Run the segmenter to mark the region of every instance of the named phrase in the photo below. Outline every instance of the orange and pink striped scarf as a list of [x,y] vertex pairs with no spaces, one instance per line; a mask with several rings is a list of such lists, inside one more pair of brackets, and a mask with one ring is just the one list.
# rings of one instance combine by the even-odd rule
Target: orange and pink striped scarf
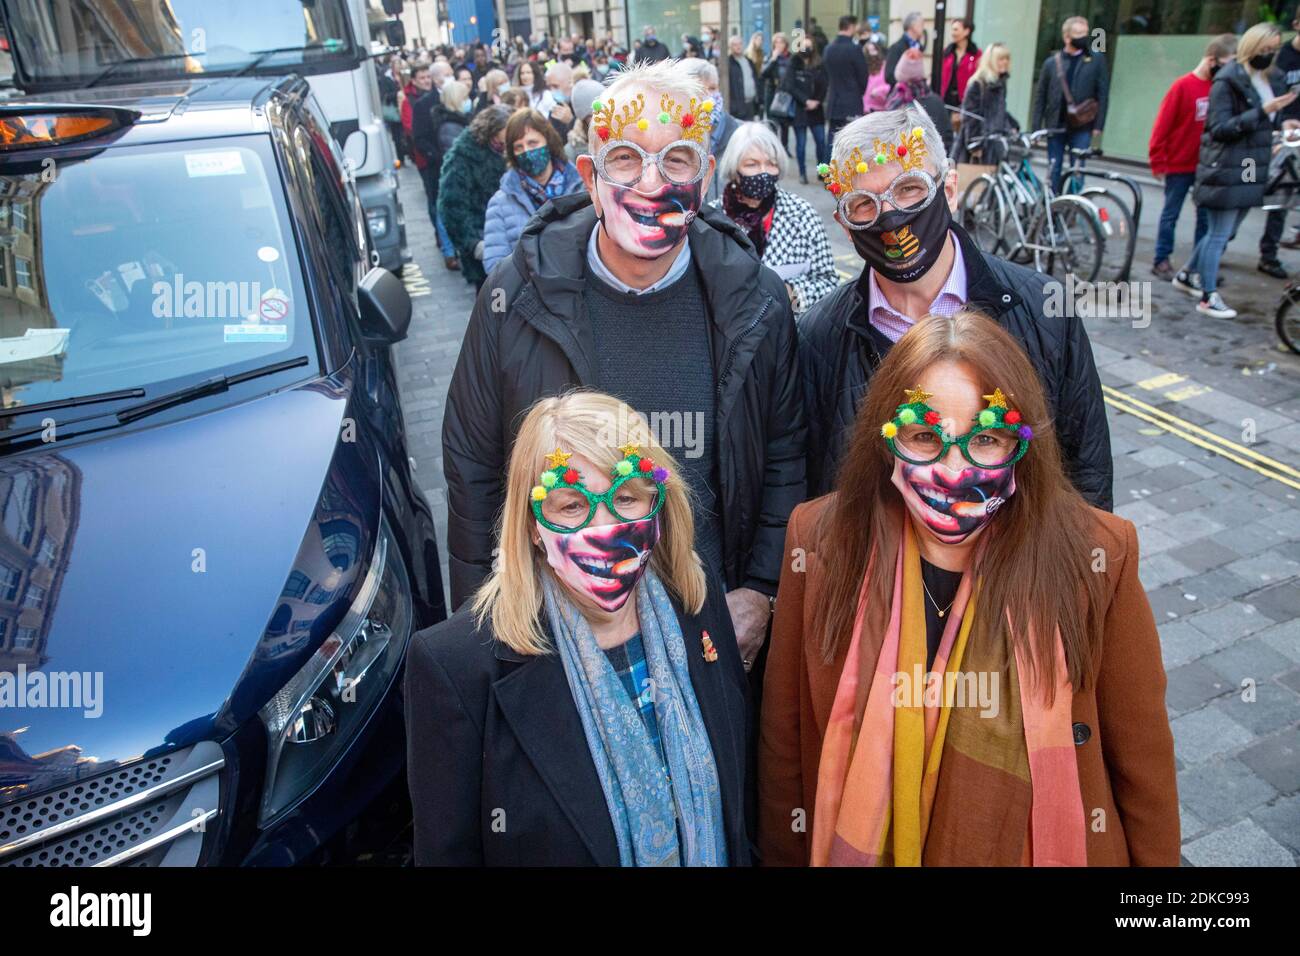
[[[931,672],[944,689],[974,675],[1000,673],[995,716],[946,692],[917,697],[902,685],[926,670],[927,644],[919,553],[911,523],[904,520],[889,620],[876,662],[862,660],[866,589],[862,590],[850,644],[824,736],[819,768],[812,838],[812,865],[912,866],[929,865],[1086,865],[1086,828],[1072,735],[1070,686],[1061,643],[1057,635],[1053,703],[1020,677],[1031,673],[1019,647],[1009,654],[1011,639],[981,640],[971,634],[976,602],[968,574],[960,584]],[[859,703],[860,675],[871,673],[865,704]]]

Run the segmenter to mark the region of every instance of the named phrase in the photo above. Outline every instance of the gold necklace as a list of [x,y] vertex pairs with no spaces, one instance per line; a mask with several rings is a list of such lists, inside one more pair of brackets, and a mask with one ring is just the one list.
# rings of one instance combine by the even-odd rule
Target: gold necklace
[[924,578],[922,578],[922,584],[926,595],[937,612],[938,616],[942,619],[951,608],[955,600],[955,596],[946,608],[940,609],[937,603],[930,593],[925,583]]

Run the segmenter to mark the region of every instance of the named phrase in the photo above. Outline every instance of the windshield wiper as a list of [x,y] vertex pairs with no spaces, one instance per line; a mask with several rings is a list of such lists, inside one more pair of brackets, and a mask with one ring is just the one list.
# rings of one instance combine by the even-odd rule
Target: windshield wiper
[[8,418],[14,416],[93,404],[129,398],[142,397],[146,394],[144,388],[132,388],[58,399],[29,405],[17,405],[0,409],[0,418]]
[[223,392],[233,385],[308,364],[309,360],[306,355],[232,375],[219,375],[147,401],[121,409],[115,414],[119,423],[125,424],[198,398]]
[[186,52],[182,53],[125,59],[113,63],[84,85],[85,88],[93,87],[103,82],[111,77],[121,68],[125,66],[149,63],[164,62],[196,56],[202,56],[202,53],[193,53]]
[[302,44],[250,52],[255,58],[231,74],[236,77],[247,75],[262,65],[267,58],[280,53],[302,51],[305,57],[306,51],[324,45],[318,41],[310,44]]

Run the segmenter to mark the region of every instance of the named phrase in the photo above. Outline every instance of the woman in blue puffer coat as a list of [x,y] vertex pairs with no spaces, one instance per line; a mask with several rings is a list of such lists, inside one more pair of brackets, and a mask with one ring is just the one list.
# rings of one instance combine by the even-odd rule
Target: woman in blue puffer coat
[[585,188],[577,169],[566,159],[563,142],[553,126],[541,113],[531,109],[521,109],[512,115],[505,127],[505,154],[508,168],[502,176],[499,188],[488,204],[484,232],[483,266],[489,273],[499,261],[510,255],[528,220],[549,200]]

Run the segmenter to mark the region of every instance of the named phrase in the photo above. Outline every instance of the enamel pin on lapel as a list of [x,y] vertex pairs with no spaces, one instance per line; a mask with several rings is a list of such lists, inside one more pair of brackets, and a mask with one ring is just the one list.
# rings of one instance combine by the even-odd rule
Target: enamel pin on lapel
[[715,662],[718,658],[717,652],[707,630],[702,632],[702,639],[703,657],[706,662]]

